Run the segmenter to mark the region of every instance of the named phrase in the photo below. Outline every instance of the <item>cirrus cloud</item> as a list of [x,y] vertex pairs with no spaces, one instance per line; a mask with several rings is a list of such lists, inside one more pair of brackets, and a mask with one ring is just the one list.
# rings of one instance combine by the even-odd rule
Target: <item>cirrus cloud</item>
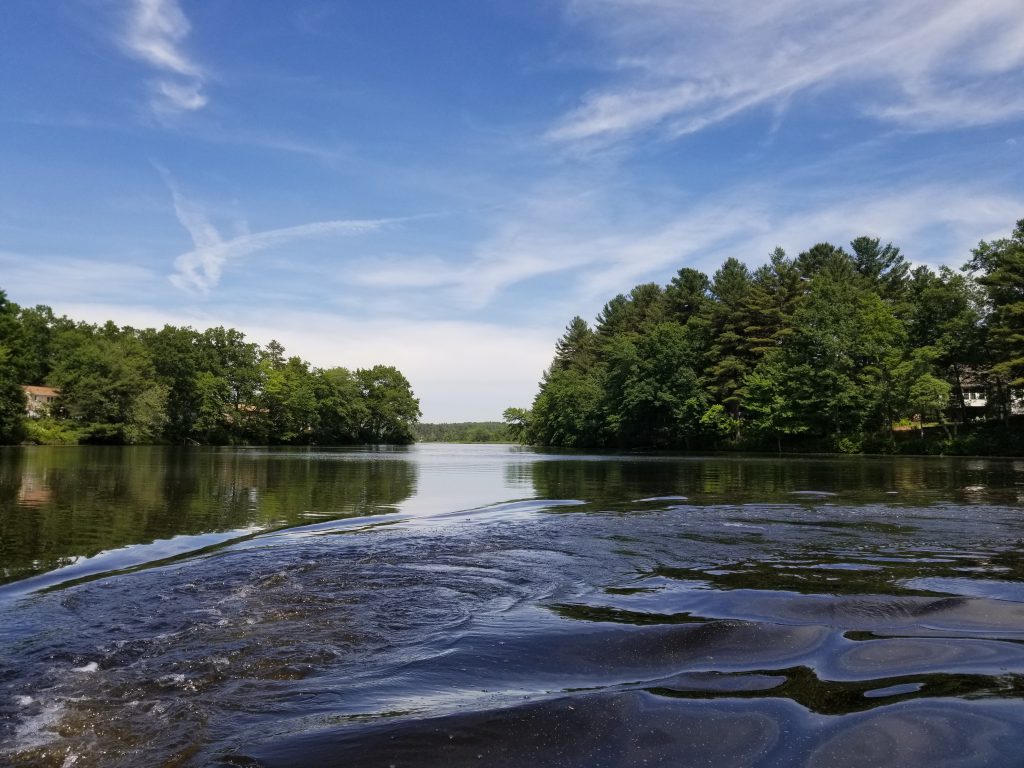
[[1024,19],[1019,0],[841,0],[824,4],[809,0],[780,0],[755,7],[745,0],[693,0],[684,4],[667,0],[570,0],[567,18],[594,32],[601,43],[600,64],[612,70],[607,82],[591,90],[549,130],[549,139],[588,148],[600,147],[649,131],[670,139],[698,131],[755,107],[784,108],[797,95],[808,96],[846,86],[852,89],[861,113],[907,129],[932,130],[992,124],[1024,115]]
[[161,74],[152,83],[151,106],[158,112],[195,111],[205,106],[209,101],[203,90],[206,75],[203,68],[186,54],[182,46],[191,29],[189,22],[176,0],[135,0],[121,42],[127,54],[148,64]]

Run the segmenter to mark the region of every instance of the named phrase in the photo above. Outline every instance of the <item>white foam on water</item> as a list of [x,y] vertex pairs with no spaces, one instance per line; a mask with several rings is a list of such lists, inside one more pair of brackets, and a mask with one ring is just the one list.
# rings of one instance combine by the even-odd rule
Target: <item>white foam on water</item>
[[33,697],[26,695],[19,695],[14,697],[15,701],[18,705],[23,707],[32,704],[34,700]]
[[16,726],[10,752],[16,752],[37,748],[52,743],[58,736],[56,728],[64,713],[64,703],[60,701],[54,701],[43,707],[37,714],[27,717]]
[[73,668],[71,671],[78,673],[95,673],[98,669],[98,663],[94,661],[88,663],[81,667]]

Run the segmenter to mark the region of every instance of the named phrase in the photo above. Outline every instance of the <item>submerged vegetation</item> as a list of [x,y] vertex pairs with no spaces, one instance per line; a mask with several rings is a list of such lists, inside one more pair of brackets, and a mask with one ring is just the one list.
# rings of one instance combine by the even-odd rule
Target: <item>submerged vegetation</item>
[[645,283],[607,302],[593,327],[577,315],[558,342],[531,409],[509,408],[504,416],[514,437],[533,444],[572,447],[731,448],[799,450],[1019,453],[1024,449],[1020,426],[1013,426],[1024,403],[1024,223],[1022,219],[1010,237],[980,244],[961,271],[912,266],[897,247],[866,236],[855,239],[848,250],[823,242],[792,258],[777,248],[767,263],[752,271],[738,259],[728,258],[711,277],[691,268],[682,268],[667,286]]
[[[353,371],[340,367],[319,370],[297,357],[286,357],[284,347],[274,340],[262,348],[236,330],[219,327],[203,331],[167,325],[160,330],[90,324],[56,316],[48,306],[25,308],[12,304],[0,290],[0,443],[32,442],[53,443],[349,444],[354,443],[410,443],[421,411],[407,379],[396,367],[381,365]],[[27,419],[24,385],[46,385],[59,391],[57,399]]]

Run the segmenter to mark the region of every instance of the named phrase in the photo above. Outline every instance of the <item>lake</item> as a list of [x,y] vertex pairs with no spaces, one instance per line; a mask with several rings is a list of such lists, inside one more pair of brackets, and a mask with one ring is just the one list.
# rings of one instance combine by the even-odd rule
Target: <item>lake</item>
[[426,444],[395,449],[0,448],[0,764],[35,766],[983,766],[1024,764],[1024,461],[943,458],[618,456],[536,452],[515,446]]

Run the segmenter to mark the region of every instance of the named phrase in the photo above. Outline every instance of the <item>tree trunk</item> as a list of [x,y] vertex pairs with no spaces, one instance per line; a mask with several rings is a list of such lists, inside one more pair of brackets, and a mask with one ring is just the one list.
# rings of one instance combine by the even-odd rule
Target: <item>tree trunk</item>
[[960,416],[959,422],[966,423],[967,418],[965,401],[964,400],[962,380],[959,367],[954,364],[953,371],[956,384],[955,388]]

